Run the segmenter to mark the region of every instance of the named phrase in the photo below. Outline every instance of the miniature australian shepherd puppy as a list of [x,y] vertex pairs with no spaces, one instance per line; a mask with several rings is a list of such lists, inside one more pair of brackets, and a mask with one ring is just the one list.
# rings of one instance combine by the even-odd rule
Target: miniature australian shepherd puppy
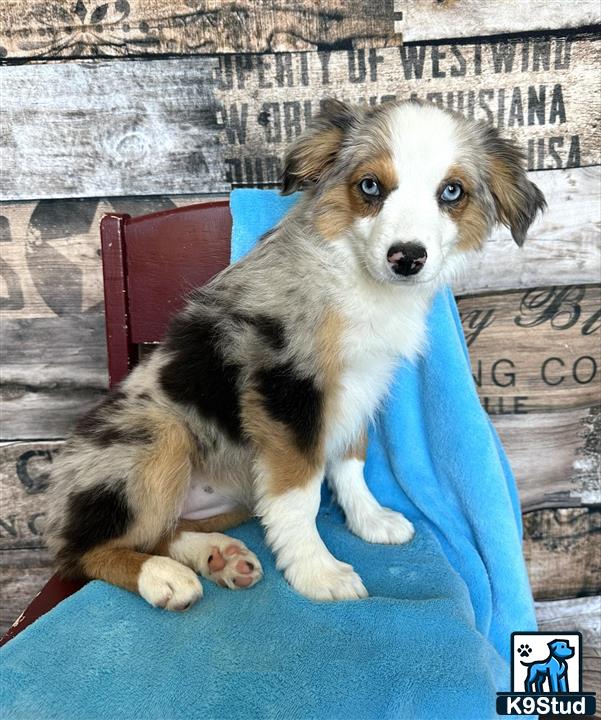
[[497,222],[507,225],[519,246],[545,197],[527,177],[521,152],[492,128],[430,106],[414,103],[387,104],[370,109],[328,99],[310,127],[289,147],[284,160],[283,193],[304,190],[298,203],[248,255],[191,295],[186,307],[173,320],[163,344],[77,426],[55,462],[46,536],[64,575],[102,579],[141,594],[151,605],[184,611],[203,594],[198,575],[232,589],[250,588],[263,577],[259,560],[242,543],[221,533],[254,515],[260,519],[279,568],[296,591],[316,600],[362,599],[368,593],[352,566],[333,557],[319,536],[316,524],[322,482],[326,477],[353,533],[368,542],[400,544],[412,539],[413,527],[403,515],[380,506],[364,482],[365,427],[381,402],[400,358],[414,359],[425,346],[427,314],[435,291],[454,277],[470,252],[479,249]]

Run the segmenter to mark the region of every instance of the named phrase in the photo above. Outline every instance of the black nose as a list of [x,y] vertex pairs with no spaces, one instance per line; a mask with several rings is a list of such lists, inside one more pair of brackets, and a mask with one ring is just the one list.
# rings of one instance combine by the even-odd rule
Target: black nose
[[387,258],[392,270],[397,274],[404,276],[414,275],[422,269],[426,262],[427,256],[427,252],[424,246],[416,242],[408,242],[406,243],[397,243],[390,247],[387,254]]

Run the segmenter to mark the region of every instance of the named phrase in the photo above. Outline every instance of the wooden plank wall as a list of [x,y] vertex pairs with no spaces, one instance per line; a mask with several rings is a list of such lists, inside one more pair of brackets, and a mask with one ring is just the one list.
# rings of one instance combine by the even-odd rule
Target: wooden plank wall
[[0,628],[5,628],[51,572],[39,529],[52,457],[77,416],[106,391],[98,222],[104,212],[146,213],[226,194],[234,186],[273,186],[277,181],[283,147],[303,129],[326,95],[373,104],[391,98],[420,98],[493,123],[522,144],[533,179],[547,195],[550,210],[534,224],[528,243],[519,250],[500,229],[455,288],[479,394],[508,450],[520,490],[524,522],[524,547],[542,628],[582,628],[587,648],[585,677],[600,680],[599,640],[601,495],[600,480],[601,191],[599,2],[552,0],[436,2],[432,0],[329,0],[323,3],[262,0],[236,2],[141,0],[50,0],[42,6],[21,0],[5,0],[0,9],[1,174],[0,181],[0,304],[2,311],[2,365],[0,562],[4,578]]

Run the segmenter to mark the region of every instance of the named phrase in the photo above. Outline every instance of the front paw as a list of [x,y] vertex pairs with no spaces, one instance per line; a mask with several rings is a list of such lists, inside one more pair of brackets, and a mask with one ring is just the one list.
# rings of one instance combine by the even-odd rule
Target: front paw
[[347,523],[352,532],[367,542],[385,544],[403,544],[409,542],[413,537],[415,532],[412,523],[400,513],[386,508],[380,507],[367,512]]
[[295,563],[286,569],[285,576],[289,583],[301,594],[311,599],[324,601],[339,600],[355,600],[367,597],[368,593],[361,579],[351,565],[338,561],[333,557],[308,559]]

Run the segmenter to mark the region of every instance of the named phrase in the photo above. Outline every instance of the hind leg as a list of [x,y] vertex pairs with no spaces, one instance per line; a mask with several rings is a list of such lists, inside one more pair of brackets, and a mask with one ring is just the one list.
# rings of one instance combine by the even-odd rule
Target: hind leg
[[205,520],[180,520],[175,531],[163,540],[156,550],[189,567],[204,577],[222,586],[232,589],[242,589],[251,587],[262,578],[262,567],[257,557],[240,541],[218,532],[210,532],[213,530],[230,528],[247,520],[249,516],[245,511],[235,511]]
[[535,666],[529,666],[527,672],[527,676],[525,682],[525,693],[534,692],[534,684],[537,679],[537,672]]
[[138,593],[151,605],[175,611],[185,611],[202,596],[202,586],[194,571],[188,567],[170,558],[138,552],[127,548],[105,547],[91,550],[81,558],[81,566],[86,576],[92,579],[101,579],[118,586]]
[[[167,532],[176,525],[179,511],[190,482],[192,464],[195,460],[195,443],[186,427],[169,414],[155,410],[146,414],[145,418],[151,439],[135,443],[122,441],[105,451],[88,444],[80,443],[77,452],[70,455],[74,475],[94,474],[95,482],[82,491],[72,491],[68,496],[62,521],[55,523],[54,541],[63,574],[78,574],[91,579],[101,579],[142,595],[150,604],[172,610],[184,610],[202,596],[202,587],[194,570],[172,558],[150,552]],[[111,480],[111,475],[124,479]]]
[[544,688],[545,678],[543,677],[539,677],[541,678],[538,678],[535,685],[536,685],[536,693],[541,694],[544,692]]

